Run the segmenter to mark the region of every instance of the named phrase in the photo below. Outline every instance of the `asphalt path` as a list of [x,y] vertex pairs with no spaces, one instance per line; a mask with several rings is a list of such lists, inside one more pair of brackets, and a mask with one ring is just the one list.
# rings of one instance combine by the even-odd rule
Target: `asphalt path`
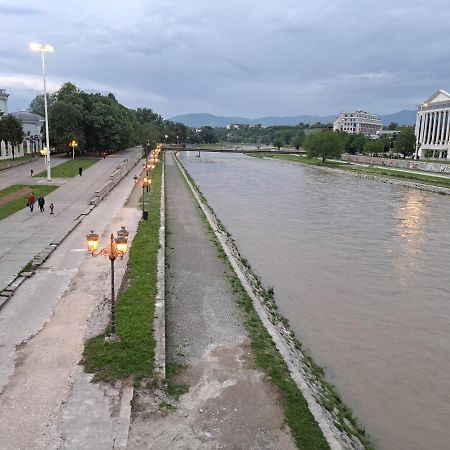
[[[70,228],[74,226],[76,220],[88,206],[96,190],[100,189],[106,182],[111,174],[116,168],[128,155],[136,151],[136,147],[111,155],[95,164],[83,172],[83,176],[67,179],[54,179],[53,184],[63,184],[46,197],[46,209],[42,214],[36,206],[32,212],[24,205],[23,209],[12,215],[0,221],[0,291],[4,289],[15,277],[22,268],[38,254],[52,243],[60,241]],[[30,182],[29,169],[28,165],[27,171],[21,166],[1,172],[2,184],[7,176],[8,181],[6,185],[26,183]],[[51,202],[55,205],[54,214],[50,215],[48,206]],[[37,182],[47,183],[46,179],[42,179]]]

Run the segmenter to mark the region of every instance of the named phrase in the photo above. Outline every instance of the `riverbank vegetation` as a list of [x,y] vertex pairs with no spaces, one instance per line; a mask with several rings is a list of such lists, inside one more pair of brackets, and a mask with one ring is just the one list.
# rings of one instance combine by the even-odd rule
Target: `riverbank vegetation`
[[301,164],[326,167],[331,168],[336,168],[344,170],[370,174],[377,176],[382,176],[392,178],[402,179],[410,181],[414,181],[426,184],[443,187],[450,188],[450,177],[445,177],[437,175],[420,174],[414,172],[397,169],[387,169],[360,165],[337,161],[323,161],[316,158],[310,158],[294,155],[279,155],[267,153],[263,153],[264,157],[286,160]]
[[153,333],[153,323],[157,274],[157,256],[159,244],[161,182],[161,162],[153,171],[151,192],[145,195],[145,206],[149,213],[148,220],[141,220],[138,227],[130,249],[130,256],[127,269],[118,298],[116,308],[116,327],[117,335],[121,337],[119,342],[111,343],[105,342],[105,338],[110,332],[110,326],[101,334],[86,341],[82,361],[86,371],[94,374],[94,380],[102,380],[112,382],[116,380],[132,377],[136,385],[144,378],[152,378],[154,369],[154,351],[155,343]]
[[7,188],[0,190],[0,220],[5,218],[13,214],[18,211],[27,207],[27,200],[28,196],[32,191],[37,200],[40,196],[45,196],[59,187],[60,186],[36,185],[12,185]]

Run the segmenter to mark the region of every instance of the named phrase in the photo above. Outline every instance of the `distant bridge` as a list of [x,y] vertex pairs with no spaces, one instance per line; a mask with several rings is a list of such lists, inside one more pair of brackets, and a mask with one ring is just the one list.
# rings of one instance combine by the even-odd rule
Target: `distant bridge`
[[212,152],[235,153],[262,153],[285,154],[305,154],[305,150],[300,148],[299,150],[292,148],[286,149],[288,148],[266,147],[259,147],[243,145],[241,146],[217,146],[205,148],[206,147],[198,147],[194,145],[176,144],[163,144],[163,150],[184,151],[191,151],[198,152],[199,155],[202,152]]

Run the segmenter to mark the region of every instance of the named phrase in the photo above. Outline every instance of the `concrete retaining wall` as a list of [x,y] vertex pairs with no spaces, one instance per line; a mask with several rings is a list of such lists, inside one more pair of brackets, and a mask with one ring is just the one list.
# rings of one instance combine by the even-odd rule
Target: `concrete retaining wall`
[[371,164],[375,165],[407,169],[450,174],[450,164],[435,162],[426,162],[418,160],[410,160],[396,159],[373,157],[359,155],[343,154],[341,158],[342,160],[347,161],[365,164]]
[[110,176],[108,181],[97,191],[95,193],[90,203],[90,205],[95,207],[100,201],[104,199],[107,195],[125,176],[142,158],[144,155],[144,148],[139,148],[134,155],[131,156],[127,159],[123,160]]

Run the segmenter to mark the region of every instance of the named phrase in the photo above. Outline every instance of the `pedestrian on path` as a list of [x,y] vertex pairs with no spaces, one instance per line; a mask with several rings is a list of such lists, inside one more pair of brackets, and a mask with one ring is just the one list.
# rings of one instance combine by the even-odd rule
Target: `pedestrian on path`
[[79,176],[82,176],[83,168],[81,167],[80,166],[78,172],[79,170]]
[[28,200],[27,205],[30,209],[31,212],[33,212],[34,204],[36,201],[36,199],[32,191],[28,196]]
[[38,204],[41,212],[45,212],[44,211],[45,200],[43,196],[40,196],[38,200]]
[[49,206],[50,210],[50,214],[54,214],[53,209],[54,211],[54,205],[52,202]]

